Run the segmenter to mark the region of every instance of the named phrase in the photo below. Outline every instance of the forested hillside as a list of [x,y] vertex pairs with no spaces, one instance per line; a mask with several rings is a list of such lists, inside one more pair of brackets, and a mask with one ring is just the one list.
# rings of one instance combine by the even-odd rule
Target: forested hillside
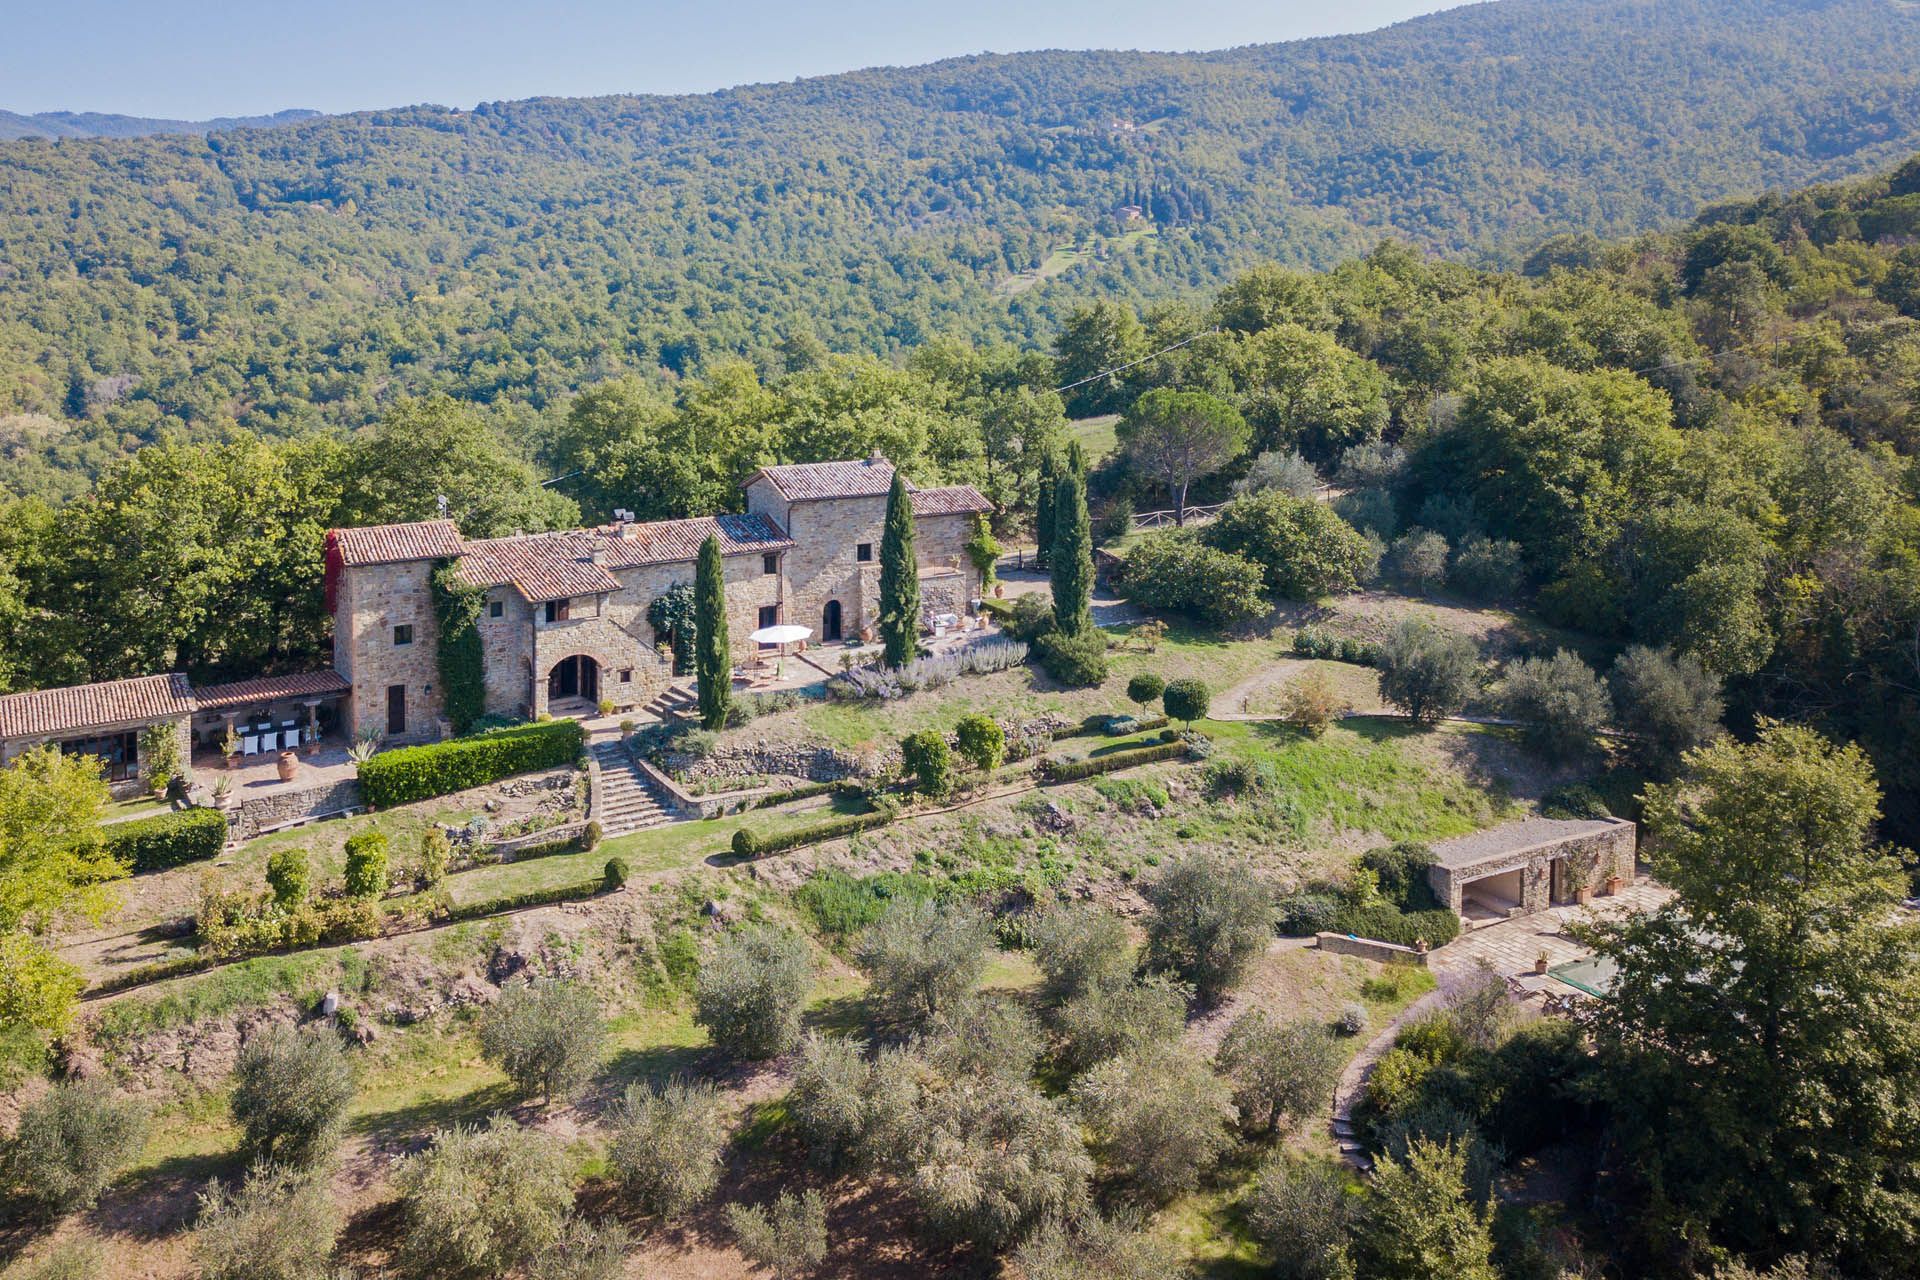
[[321,114],[313,110],[289,109],[266,115],[246,117],[225,117],[196,121],[141,117],[95,112],[54,111],[26,114],[0,110],[0,140],[28,138],[132,138],[160,134],[201,134],[241,128],[260,128],[297,122]]
[[1191,56],[1073,53],[986,57],[683,97],[490,103],[471,113],[427,107],[317,119],[279,129],[118,140],[15,141],[0,145],[0,479],[17,492],[67,496],[107,461],[172,429],[205,438],[235,424],[274,437],[373,420],[401,394],[441,391],[492,406],[496,424],[520,431],[572,390],[618,373],[671,381],[731,352],[776,369],[785,338],[884,355],[940,335],[1045,341],[1074,303],[1091,293],[1137,302],[1206,290],[1258,260],[1325,266],[1393,232],[1436,252],[1501,252],[1561,229],[1620,234],[1689,214],[1709,199],[1884,167],[1920,139],[1920,14],[1886,0],[1507,1],[1438,15],[1367,35]]

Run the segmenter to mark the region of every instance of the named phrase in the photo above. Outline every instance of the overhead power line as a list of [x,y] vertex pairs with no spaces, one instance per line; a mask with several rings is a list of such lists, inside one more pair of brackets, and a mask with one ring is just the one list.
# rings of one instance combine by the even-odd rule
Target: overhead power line
[[1150,361],[1187,345],[1201,337],[1218,332],[1218,328],[1210,328],[1192,335],[1157,351],[1129,362],[1096,373],[1053,389],[1054,393],[1062,393],[1094,381],[1119,373]]

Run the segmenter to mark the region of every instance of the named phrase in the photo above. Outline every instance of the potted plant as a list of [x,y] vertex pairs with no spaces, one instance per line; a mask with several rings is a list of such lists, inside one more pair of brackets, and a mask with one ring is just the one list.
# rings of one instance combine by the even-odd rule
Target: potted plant
[[1607,896],[1617,896],[1625,886],[1625,880],[1618,873],[1609,875],[1604,884],[1604,891]]
[[1546,951],[1542,950],[1535,959],[1534,971],[1536,975],[1544,976],[1548,973],[1550,966],[1550,959]]
[[1594,897],[1594,888],[1592,882],[1592,867],[1586,862],[1570,862],[1569,866],[1577,903],[1582,907],[1590,905]]
[[225,809],[230,807],[230,798],[232,786],[232,778],[224,774],[214,778],[211,790],[214,806],[219,809]]
[[220,749],[225,759],[226,768],[236,768],[242,752],[242,739],[234,727],[229,725],[220,743]]

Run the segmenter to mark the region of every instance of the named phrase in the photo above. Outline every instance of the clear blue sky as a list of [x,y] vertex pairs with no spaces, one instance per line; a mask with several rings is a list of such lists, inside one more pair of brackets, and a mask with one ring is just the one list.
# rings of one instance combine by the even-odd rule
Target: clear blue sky
[[339,111],[430,102],[466,108],[481,101],[616,93],[689,92],[887,64],[907,65],[968,53],[1048,48],[1207,49],[1369,29],[1448,6],[1454,0],[1268,0],[836,0],[832,3],[719,0],[697,3],[629,0],[258,0],[252,4],[173,0],[19,0],[0,21],[0,107],[14,111],[89,110],[185,119],[263,113],[294,106]]

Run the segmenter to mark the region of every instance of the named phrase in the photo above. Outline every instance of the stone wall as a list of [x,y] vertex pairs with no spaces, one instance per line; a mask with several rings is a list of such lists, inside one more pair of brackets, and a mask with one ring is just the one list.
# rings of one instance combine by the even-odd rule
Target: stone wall
[[1375,940],[1355,938],[1344,934],[1322,932],[1315,935],[1318,949],[1338,954],[1351,955],[1380,962],[1408,964],[1425,967],[1428,963],[1428,953],[1404,946]]
[[[481,641],[486,713],[510,716],[532,716],[533,712],[533,609],[511,585],[489,590],[477,625]],[[491,616],[494,605],[500,606],[500,618]]]
[[[432,740],[438,736],[443,703],[438,692],[438,635],[429,582],[434,563],[425,560],[351,567],[341,571],[337,586],[335,626],[335,667],[353,686],[347,700],[346,729],[352,735],[380,734],[388,745]],[[405,733],[388,736],[388,689],[396,685],[405,686]],[[403,646],[394,644],[394,627],[412,626],[412,642]]]
[[691,781],[757,774],[801,778],[818,782],[836,781],[866,775],[866,767],[860,757],[828,747],[754,745],[719,748],[701,759],[679,753],[670,753],[663,760],[668,771]]
[[[787,531],[796,545],[786,553],[787,611],[789,620],[821,633],[827,601],[839,601],[843,636],[850,639],[876,624],[878,610],[877,579],[887,499],[881,496],[798,502],[787,507]],[[771,486],[763,482],[749,487],[749,506]],[[858,548],[864,544],[871,548],[871,560],[863,562],[858,559]]]
[[364,806],[357,779],[345,779],[308,788],[276,792],[242,800],[239,805],[226,811],[232,840],[251,840],[263,831],[291,823],[323,817]]

